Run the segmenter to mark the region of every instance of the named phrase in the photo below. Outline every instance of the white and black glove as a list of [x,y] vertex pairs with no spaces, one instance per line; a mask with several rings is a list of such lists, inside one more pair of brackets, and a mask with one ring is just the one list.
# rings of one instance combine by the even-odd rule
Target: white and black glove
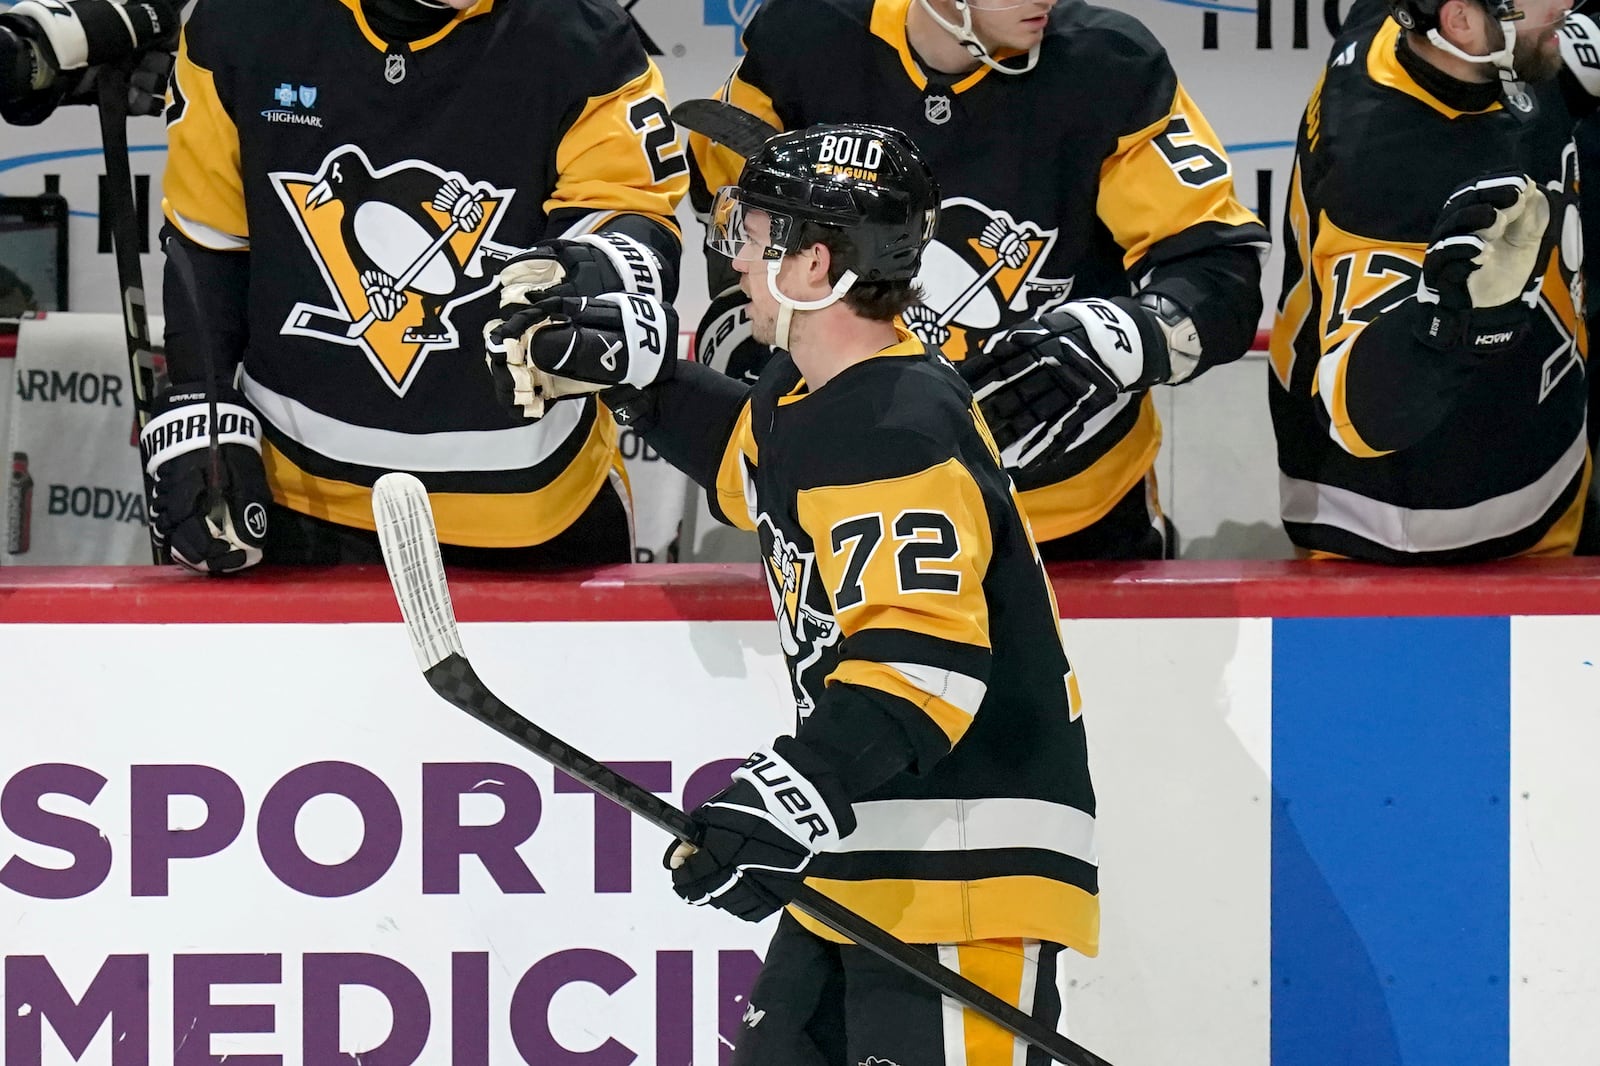
[[785,905],[803,875],[803,869],[816,853],[831,850],[855,829],[856,818],[837,778],[824,759],[801,741],[786,736],[776,739],[770,751],[756,751],[732,775],[732,783],[690,814],[700,834],[697,846],[678,842],[668,848],[663,863],[671,870],[674,891],[693,906],[710,905],[749,922],[761,921]]
[[723,291],[714,298],[701,320],[696,335],[696,360],[740,381],[754,383],[772,356],[772,348],[754,340],[749,310],[751,300],[735,285]]
[[542,299],[494,326],[486,335],[486,357],[500,402],[530,418],[542,417],[548,404],[557,400],[597,393],[622,385],[640,388],[670,377],[676,357],[678,322],[676,310],[651,295],[611,293],[593,297],[557,297]]
[[[229,387],[219,389],[217,408],[219,483],[214,485],[210,458],[211,428],[208,404],[203,390],[196,386],[173,386],[154,400],[152,416],[139,437],[146,471],[153,483],[149,515],[158,542],[169,549],[175,561],[198,573],[219,574],[244,569],[260,562],[267,528],[267,506],[271,500],[261,455],[260,419],[237,391]],[[213,496],[221,503],[216,512],[211,511]]]
[[1555,239],[1547,197],[1532,179],[1518,173],[1486,176],[1455,190],[1446,200],[1426,251],[1416,297],[1421,313],[1415,334],[1419,342],[1434,349],[1484,355],[1506,351],[1522,341],[1531,327],[1531,317]]
[[0,15],[0,26],[25,43],[26,55],[14,57],[15,70],[0,70],[0,98],[6,105],[2,112],[7,121],[28,126],[42,120],[60,103],[94,103],[97,90],[94,81],[97,69],[133,56],[139,57],[130,75],[128,106],[130,115],[160,115],[180,24],[178,9],[167,0],[142,0],[136,4],[109,0],[23,0]]
[[1583,89],[1592,96],[1600,97],[1600,25],[1587,15],[1569,13],[1557,35],[1560,53],[1566,67]]
[[1019,472],[1056,459],[1074,442],[1092,417],[1111,406],[1121,393],[1186,379],[1199,363],[1200,345],[1189,315],[1166,297],[1148,292],[1137,298],[1087,299],[1068,302],[1041,317],[991,339],[982,351],[956,365],[971,389],[1008,470]]
[[500,307],[509,314],[526,308],[533,303],[547,296],[585,297],[618,292],[640,293],[661,298],[664,294],[661,264],[655,252],[641,242],[622,232],[603,231],[574,238],[549,240],[509,260],[497,275]]

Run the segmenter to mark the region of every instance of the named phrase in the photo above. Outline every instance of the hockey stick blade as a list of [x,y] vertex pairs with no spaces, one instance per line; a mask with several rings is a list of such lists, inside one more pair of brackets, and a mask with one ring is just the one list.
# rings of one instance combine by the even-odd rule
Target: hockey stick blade
[[[430,687],[447,702],[609,799],[680,840],[697,843],[696,827],[686,813],[534,724],[497,697],[482,681],[463,652],[426,490],[413,475],[390,472],[374,485],[373,507],[382,552],[418,662]],[[1072,1041],[813,888],[803,883],[793,887],[792,904],[824,925],[974,1011],[1067,1066],[1111,1066],[1107,1061]]]
[[671,110],[670,116],[675,124],[708,137],[711,141],[729,148],[748,160],[758,155],[768,140],[782,131],[761,118],[734,105],[715,99],[704,98],[683,101]]

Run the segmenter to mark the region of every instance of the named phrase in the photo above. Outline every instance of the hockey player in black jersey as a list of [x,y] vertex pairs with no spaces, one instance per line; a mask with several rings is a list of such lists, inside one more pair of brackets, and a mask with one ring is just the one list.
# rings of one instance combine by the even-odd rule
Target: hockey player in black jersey
[[[713,201],[709,242],[738,272],[757,337],[779,349],[751,385],[669,355],[651,337],[675,325],[670,308],[646,296],[546,300],[505,321],[492,338],[497,370],[522,405],[599,390],[663,456],[695,478],[729,520],[758,534],[799,720],[795,731],[752,755],[727,788],[692,814],[703,831],[701,849],[670,852],[674,888],[686,899],[757,921],[775,912],[798,877],[1051,1025],[1060,1013],[1054,965],[1063,947],[1094,955],[1099,937],[1094,805],[1076,680],[1061,647],[1054,597],[999,453],[964,381],[937,352],[894,321],[916,296],[911,283],[936,225],[939,197],[931,172],[899,131],[843,123],[775,136]],[[945,1008],[937,994],[801,916],[784,914],[753,992],[733,1062],[741,1066],[853,1066],[859,1062],[937,1063],[959,1047],[968,1066],[1043,1062],[986,1019]]]
[[[1288,534],[1306,555],[1402,563],[1441,563],[1573,552],[1591,470],[1585,426],[1587,336],[1582,321],[1581,253],[1571,121],[1556,123],[1552,108],[1593,108],[1592,98],[1573,82],[1565,94],[1544,88],[1562,69],[1559,34],[1567,13],[1565,0],[1395,0],[1392,17],[1361,26],[1339,40],[1302,121],[1284,228],[1285,276],[1272,340],[1269,397],[1278,446],[1282,516]],[[1535,97],[1545,110],[1530,116]]]
[[[151,516],[177,561],[216,574],[267,560],[296,563],[376,562],[369,501],[372,481],[389,469],[411,470],[429,486],[448,560],[503,567],[633,561],[630,512],[613,416],[592,398],[565,405],[534,424],[510,417],[483,368],[482,330],[505,294],[630,292],[673,297],[681,239],[672,215],[687,186],[688,163],[672,126],[660,76],[624,12],[606,0],[199,0],[186,26],[172,86],[163,238],[193,265],[200,309],[193,311],[180,272],[169,264],[165,295],[170,390],[158,397],[145,451],[155,485]],[[220,438],[223,509],[214,509],[208,433],[174,434],[171,425],[205,425],[213,368],[223,416],[261,429]]]
[[[1230,160],[1153,36],[1130,15],[1074,0],[766,0],[744,31],[746,54],[718,95],[784,130],[819,122],[866,121],[906,130],[940,177],[943,201],[940,227],[918,273],[922,298],[902,319],[921,339],[940,346],[972,385],[1047,559],[1160,557],[1171,552],[1152,474],[1162,435],[1150,387],[1183,382],[1248,350],[1260,320],[1260,259],[1268,234],[1235,196]],[[714,299],[698,331],[697,357],[736,375],[751,373],[768,355],[749,335],[742,294],[714,255],[707,260]],[[742,159],[700,136],[690,137],[699,177],[691,193],[703,212],[716,188],[736,180]]]

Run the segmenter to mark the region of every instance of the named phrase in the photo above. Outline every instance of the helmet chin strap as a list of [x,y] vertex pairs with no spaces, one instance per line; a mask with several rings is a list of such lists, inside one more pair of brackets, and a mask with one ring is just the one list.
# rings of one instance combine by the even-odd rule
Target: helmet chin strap
[[1031,71],[1037,63],[1042,46],[1036,44],[1028,51],[1026,64],[1020,67],[1003,65],[992,57],[986,47],[973,31],[971,12],[965,0],[954,0],[963,20],[959,25],[948,20],[935,9],[932,0],[920,0],[921,5],[929,16],[942,28],[953,36],[971,56],[990,68],[1007,75],[1019,75]]
[[1430,43],[1449,54],[1464,61],[1479,64],[1491,64],[1499,70],[1502,80],[1518,81],[1514,66],[1514,50],[1516,38],[1516,21],[1498,19],[1503,35],[1503,46],[1482,56],[1468,53],[1444,38],[1437,28],[1429,30],[1426,36]]
[[841,299],[858,280],[858,275],[852,270],[845,271],[828,296],[819,299],[806,301],[793,299],[782,293],[778,286],[778,275],[784,259],[780,258],[769,261],[766,273],[768,290],[779,304],[776,320],[774,347],[789,351],[789,334],[794,311],[808,311],[826,308]]

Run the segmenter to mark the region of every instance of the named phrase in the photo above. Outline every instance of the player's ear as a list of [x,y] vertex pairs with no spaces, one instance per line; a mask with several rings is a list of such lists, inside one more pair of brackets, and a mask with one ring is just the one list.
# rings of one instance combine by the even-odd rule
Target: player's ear
[[807,264],[807,281],[824,290],[832,288],[833,282],[830,277],[831,252],[826,244],[819,242],[808,247]]
[[1445,0],[1439,10],[1440,33],[1448,40],[1459,47],[1470,48],[1484,31],[1482,9],[1472,0]]

